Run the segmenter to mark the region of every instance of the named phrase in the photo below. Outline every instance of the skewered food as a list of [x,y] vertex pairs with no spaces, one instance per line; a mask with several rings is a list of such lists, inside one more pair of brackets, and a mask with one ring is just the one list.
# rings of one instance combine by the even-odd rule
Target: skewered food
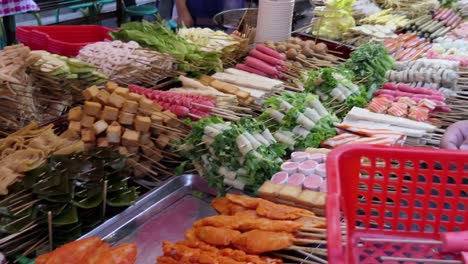
[[459,63],[455,61],[432,59],[418,59],[418,60],[407,62],[399,62],[395,63],[395,70],[387,72],[386,76],[390,82],[409,83],[407,84],[414,83],[418,86],[422,86],[425,84],[436,84],[437,88],[444,87],[454,89],[456,88],[456,84],[459,77],[457,72]]
[[196,76],[203,74],[209,74],[222,69],[222,62],[218,54],[214,53],[208,53],[201,51],[198,46],[188,42],[183,38],[177,35],[169,29],[160,21],[153,23],[146,21],[141,22],[134,22],[123,24],[118,32],[111,32],[112,38],[124,41],[130,41],[132,40],[138,42],[142,47],[151,49],[163,53],[169,54],[174,58],[180,62],[178,69],[187,72],[189,75]]
[[141,48],[139,44],[133,41],[125,43],[118,41],[110,42],[98,42],[87,45],[80,50],[77,58],[98,67],[100,71],[108,75],[110,80],[114,81],[121,85],[125,86],[131,84],[137,84],[145,86],[153,86],[163,79],[174,75],[175,61],[171,56],[147,49]]
[[[217,118],[211,118],[209,119],[203,119],[193,125],[191,133],[180,143],[179,148],[182,155],[190,159],[195,168],[200,174],[207,178],[211,185],[217,187],[220,191],[224,191],[224,184],[230,185],[237,189],[251,188],[255,189],[262,184],[265,179],[270,176],[272,171],[277,169],[279,157],[284,150],[284,146],[278,144],[267,128],[260,122],[254,119],[243,119],[236,124],[232,123],[226,123]],[[201,151],[206,148],[210,150],[204,154],[200,155]]]
[[37,124],[33,123],[0,140],[0,166],[2,170],[0,185],[0,195],[4,195],[8,194],[8,187],[23,177],[25,172],[35,169],[44,164],[49,155],[58,154],[64,155],[83,151],[84,147],[83,143],[72,137],[67,133],[62,136],[55,135],[52,126],[39,128]]
[[245,215],[239,214],[233,216],[225,215],[221,215],[209,217],[203,219],[194,223],[194,227],[196,228],[204,226],[223,227],[241,231],[247,231],[255,229],[267,231],[281,232],[282,231],[292,233],[300,230],[302,224],[292,221],[271,220],[267,218],[262,218],[256,215],[255,217],[249,217]]
[[384,25],[394,27],[395,29],[405,27],[410,21],[406,16],[399,14],[395,13],[393,9],[389,8],[373,14],[364,18],[359,21],[362,24],[367,24]]
[[199,239],[206,243],[217,246],[227,246],[231,244],[241,233],[238,231],[225,227],[202,226],[198,227],[195,227],[195,233],[198,238]]
[[233,245],[237,248],[242,250],[248,253],[255,254],[259,254],[272,251],[275,251],[288,248],[289,246],[293,245],[294,236],[289,233],[285,232],[274,232],[257,230],[254,230],[244,233],[239,236],[234,240]]
[[81,264],[85,263],[89,264],[96,263],[130,264],[135,263],[137,254],[137,246],[134,244],[124,244],[110,249],[109,243],[104,243],[97,237],[91,237],[69,243],[47,254],[39,256],[34,262],[38,264],[57,264],[61,263],[74,264]]
[[[78,106],[70,110],[68,117],[70,131],[80,136],[82,141],[86,143],[88,148],[96,146],[101,147],[112,147],[124,156],[135,156],[128,160],[134,166],[133,174],[140,176],[143,171],[157,177],[157,173],[169,176],[173,174],[162,164],[174,155],[169,152],[163,156],[162,152],[169,147],[171,140],[181,139],[185,134],[185,129],[176,115],[168,110],[164,111],[160,105],[145,97],[135,93],[127,88],[119,87],[115,82],[108,82],[105,88],[99,89],[94,85],[83,91],[83,96],[88,99],[82,106]],[[151,163],[156,169],[156,173],[151,170]]]
[[410,17],[417,17],[426,14],[427,10],[435,9],[439,7],[439,1],[435,0],[422,0],[424,1],[418,0],[376,0],[375,2],[380,6],[384,8],[392,8],[396,11],[400,13],[404,14]]
[[351,45],[358,46],[365,44],[369,42],[374,42],[383,43],[386,39],[396,37],[396,34],[394,33],[395,27],[391,26],[381,25],[362,25],[351,28],[345,33],[343,35],[342,41],[347,44]]

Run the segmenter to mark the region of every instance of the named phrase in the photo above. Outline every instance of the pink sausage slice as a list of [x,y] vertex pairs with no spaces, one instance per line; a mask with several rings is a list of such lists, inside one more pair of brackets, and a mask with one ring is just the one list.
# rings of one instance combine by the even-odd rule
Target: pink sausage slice
[[309,160],[313,160],[317,162],[318,163],[323,163],[326,159],[326,155],[322,153],[315,153],[311,154],[307,154],[309,155],[308,158]]
[[324,178],[326,178],[327,174],[326,176],[326,164],[324,163],[318,165],[315,171],[316,174]]
[[320,190],[318,191],[323,192],[327,192],[327,182],[325,179],[321,185],[320,186]]
[[291,175],[290,175],[287,183],[288,185],[301,186],[302,186],[303,183],[305,179],[306,178],[304,174],[300,173],[295,173]]
[[323,178],[317,175],[311,175],[306,177],[303,183],[303,187],[306,189],[307,189],[315,191],[319,191],[321,186],[323,182]]
[[286,162],[281,165],[281,170],[289,174],[292,174],[297,172],[299,165],[299,163],[295,162]]
[[289,176],[288,173],[284,172],[280,172],[276,173],[272,176],[271,181],[276,184],[286,184],[288,180]]
[[305,152],[293,152],[291,155],[291,160],[293,160],[295,162],[303,162],[307,160],[309,156],[309,153]]
[[318,165],[318,164],[316,161],[312,160],[308,160],[299,165],[298,171],[301,173],[302,173],[307,176],[310,175],[314,174],[316,169]]

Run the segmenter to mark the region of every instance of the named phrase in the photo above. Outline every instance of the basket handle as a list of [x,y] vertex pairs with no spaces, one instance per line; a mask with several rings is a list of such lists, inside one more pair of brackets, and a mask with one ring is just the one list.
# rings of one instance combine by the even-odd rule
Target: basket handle
[[340,195],[336,193],[328,193],[326,200],[327,230],[327,238],[328,259],[330,263],[337,264],[344,264],[344,251],[341,239],[333,239],[341,236],[341,224],[340,201]]

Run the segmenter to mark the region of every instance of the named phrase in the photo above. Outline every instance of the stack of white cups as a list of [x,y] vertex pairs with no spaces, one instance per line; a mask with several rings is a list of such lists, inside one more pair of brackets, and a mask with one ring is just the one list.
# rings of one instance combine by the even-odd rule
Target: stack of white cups
[[295,0],[259,0],[259,4],[258,13],[256,35],[255,42],[260,43],[264,42],[268,40],[275,41],[283,41],[288,39],[291,34],[292,22]]

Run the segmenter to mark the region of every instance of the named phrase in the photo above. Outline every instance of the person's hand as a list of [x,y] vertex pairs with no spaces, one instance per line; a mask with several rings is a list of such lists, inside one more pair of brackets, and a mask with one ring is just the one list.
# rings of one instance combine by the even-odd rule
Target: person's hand
[[466,121],[461,121],[454,124],[448,127],[441,141],[441,147],[444,148],[449,149],[453,149],[468,150],[468,120],[464,120]]
[[193,26],[194,22],[192,17],[189,11],[188,10],[184,10],[179,14],[178,19],[178,24],[180,25],[184,24],[183,25],[188,28]]

